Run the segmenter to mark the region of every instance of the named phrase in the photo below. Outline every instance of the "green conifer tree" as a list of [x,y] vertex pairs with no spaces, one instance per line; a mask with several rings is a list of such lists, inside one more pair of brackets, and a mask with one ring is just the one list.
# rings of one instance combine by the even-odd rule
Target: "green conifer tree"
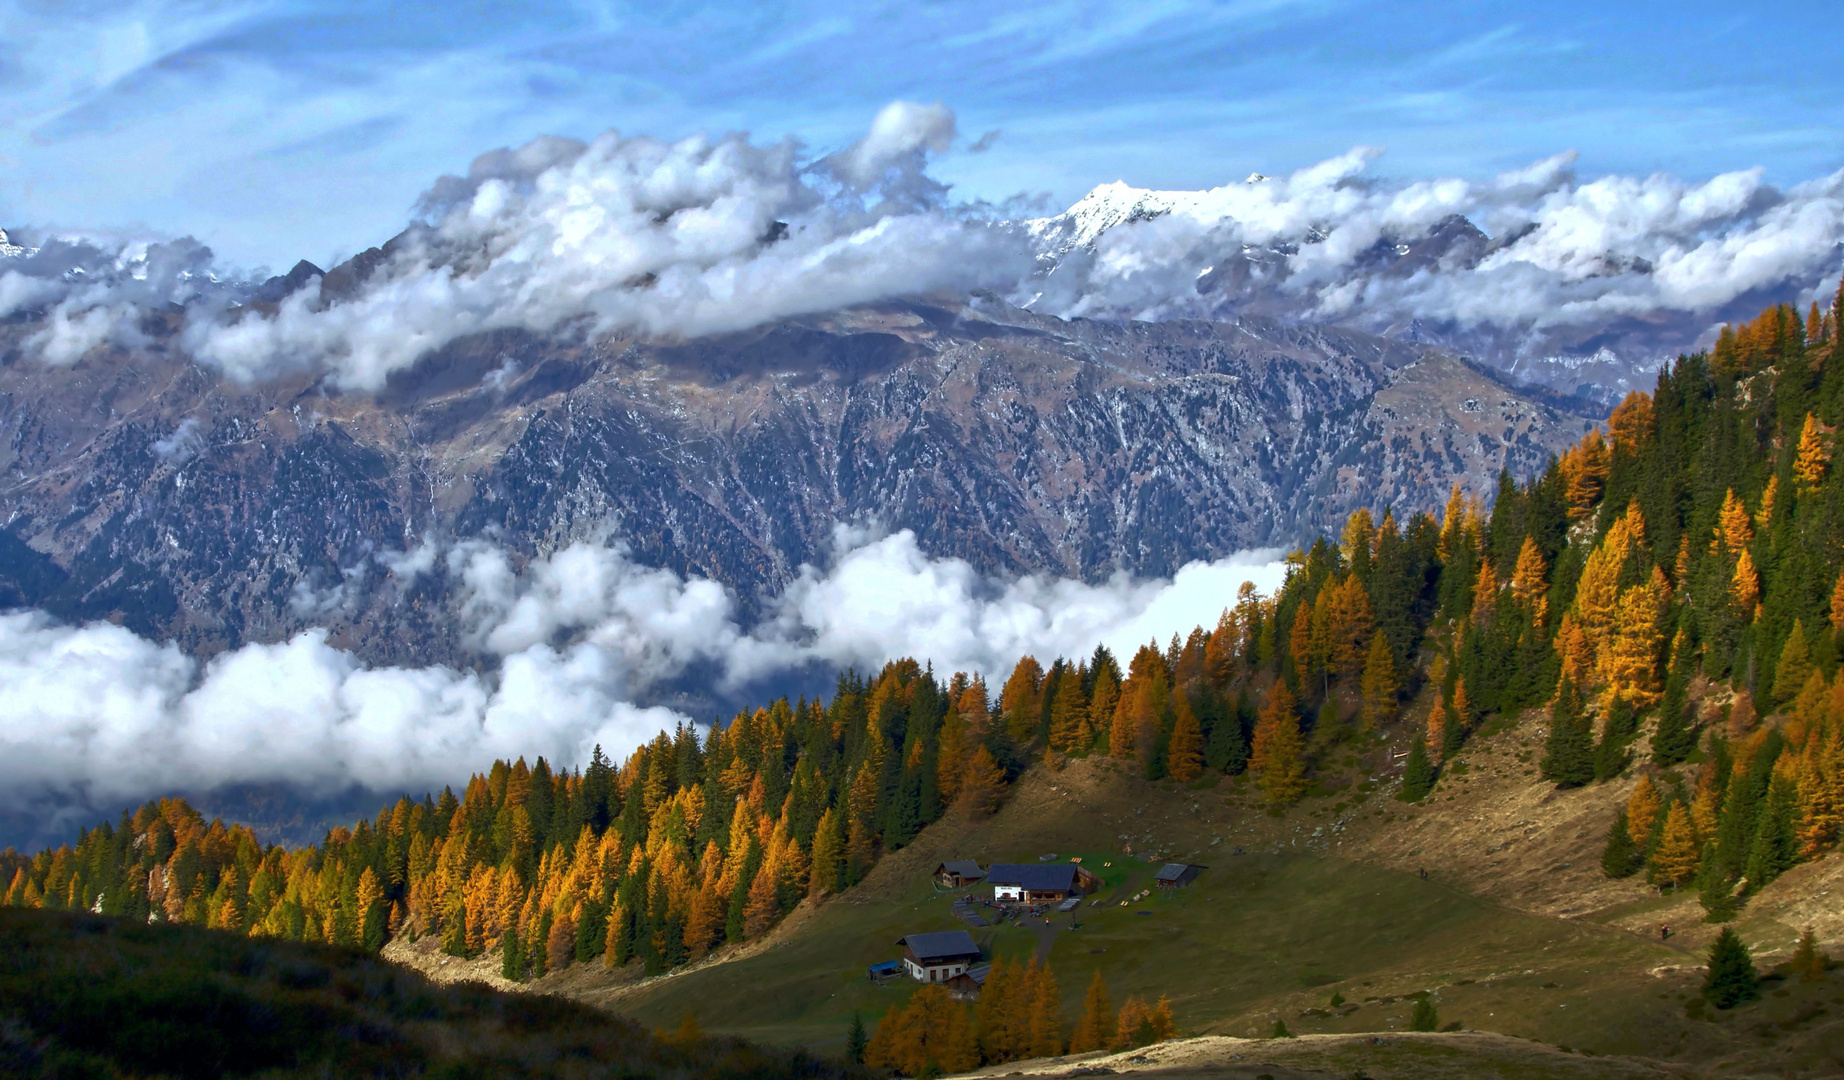
[[1759,998],[1759,978],[1753,965],[1750,952],[1732,927],[1725,927],[1710,948],[1707,972],[1702,993],[1706,1000],[1720,1009],[1730,1009],[1743,1002]]
[[1565,677],[1559,686],[1557,700],[1552,711],[1552,721],[1546,744],[1546,753],[1540,764],[1540,770],[1545,779],[1562,787],[1579,787],[1594,779],[1593,752],[1593,736],[1591,722],[1581,716],[1581,701],[1571,680]]
[[518,928],[514,925],[508,927],[502,937],[501,945],[502,957],[502,977],[515,982],[522,981],[524,974],[524,960]]
[[1716,856],[1716,844],[1710,843],[1705,846],[1697,878],[1699,903],[1705,911],[1705,922],[1722,923],[1735,917],[1737,905],[1734,895],[1734,883]]
[[1410,1030],[1420,1032],[1433,1032],[1438,1030],[1439,1024],[1438,1012],[1430,994],[1423,994],[1417,1000],[1411,1015]]
[[848,1032],[846,1045],[848,1060],[855,1064],[863,1064],[865,1051],[870,1039],[860,1013],[854,1010]]
[[1594,779],[1604,781],[1620,776],[1632,759],[1628,748],[1637,727],[1637,718],[1630,703],[1618,695],[1611,698],[1607,706],[1600,740],[1595,748],[1593,761]]
[[1620,808],[1608,833],[1600,865],[1605,876],[1612,879],[1620,879],[1633,875],[1643,863],[1643,856],[1630,835],[1628,819],[1625,809]]
[[1696,747],[1697,732],[1686,696],[1688,680],[1687,666],[1674,656],[1666,681],[1658,722],[1650,741],[1653,762],[1663,768],[1682,763]]
[[1812,926],[1808,925],[1801,932],[1791,962],[1792,973],[1799,975],[1802,982],[1815,982],[1823,979],[1829,968],[1830,963],[1828,955],[1819,950],[1817,939]]
[[1422,736],[1417,735],[1405,763],[1401,790],[1399,797],[1402,801],[1417,802],[1426,796],[1432,789],[1437,776],[1437,770],[1432,761]]

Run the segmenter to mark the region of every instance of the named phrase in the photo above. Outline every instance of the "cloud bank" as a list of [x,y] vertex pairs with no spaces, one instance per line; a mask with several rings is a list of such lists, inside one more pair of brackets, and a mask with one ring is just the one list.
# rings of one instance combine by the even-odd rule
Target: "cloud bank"
[[1838,277],[1844,231],[1844,170],[1781,191],[1752,169],[1694,183],[1669,176],[1578,178],[1570,153],[1483,181],[1447,178],[1395,182],[1375,173],[1381,150],[1363,147],[1290,174],[1183,193],[1103,184],[1060,216],[1007,221],[988,204],[956,205],[927,169],[961,140],[952,109],[898,100],[879,111],[862,138],[831,154],[813,155],[795,140],[760,145],[741,133],[669,143],[610,132],[589,143],[550,136],[478,156],[465,176],[442,176],[422,197],[410,228],[325,280],[307,274],[284,293],[212,267],[210,250],[189,241],[46,237],[0,249],[0,316],[29,315],[24,350],[51,364],[69,364],[96,347],[146,345],[151,314],[183,309],[176,340],[196,360],[244,382],[293,371],[325,373],[344,390],[368,391],[460,336],[509,327],[588,338],[617,333],[672,339],[696,337],[865,302],[936,292],[990,291],[1049,315],[1143,320],[1278,315],[1446,342],[1508,368],[1530,359],[1597,355],[1640,365],[1705,341],[1720,320],[1749,315],[1765,301],[1828,299]]
[[1628,337],[1627,350],[1684,348],[1737,305],[1773,300],[1828,301],[1837,283],[1844,232],[1844,171],[1782,191],[1763,182],[1760,169],[1724,174],[1697,185],[1670,176],[1578,178],[1567,153],[1481,183],[1451,178],[1392,184],[1370,174],[1381,150],[1362,148],[1280,178],[1259,177],[1198,192],[1149,191],[1116,184],[1099,187],[1063,215],[1030,222],[1047,270],[1026,303],[1059,315],[1127,318],[1224,317],[1250,311],[1396,331],[1413,322],[1461,333],[1508,360],[1605,344],[1607,337]]
[[940,672],[979,671],[1002,678],[1021,654],[1085,656],[1100,640],[1120,653],[1215,620],[1245,579],[1267,592],[1280,584],[1283,569],[1267,551],[1186,566],[1171,581],[1138,581],[1122,576],[1102,585],[1033,577],[998,582],[983,578],[962,561],[928,559],[908,531],[882,537],[841,527],[831,568],[807,568],[760,625],[741,626],[734,597],[717,584],[635,564],[621,549],[578,544],[515,572],[507,553],[479,541],[388,556],[395,573],[423,573],[441,557],[462,583],[457,613],[488,662],[483,669],[364,667],[317,628],[280,643],[247,645],[204,663],[110,624],[66,625],[34,610],[0,614],[0,691],[9,703],[9,722],[0,729],[0,809],[17,810],[45,800],[103,805],[179,790],[277,782],[301,790],[420,790],[458,781],[497,757],[545,755],[556,762],[581,764],[598,742],[615,755],[689,717],[648,702],[650,695],[687,671],[713,672],[721,687],[735,689],[813,664],[871,669],[896,656],[918,656]]

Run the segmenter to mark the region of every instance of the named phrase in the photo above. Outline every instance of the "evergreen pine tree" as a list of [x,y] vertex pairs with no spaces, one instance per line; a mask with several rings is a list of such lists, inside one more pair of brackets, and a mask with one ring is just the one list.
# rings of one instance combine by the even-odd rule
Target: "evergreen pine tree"
[[1614,879],[1629,877],[1637,871],[1642,864],[1642,857],[1631,836],[1626,810],[1622,807],[1617,812],[1616,817],[1608,833],[1601,861],[1601,867],[1605,876]]
[[1720,1009],[1730,1009],[1743,1002],[1759,998],[1759,979],[1752,962],[1750,952],[1732,927],[1725,927],[1712,945],[1709,953],[1707,973],[1702,993],[1706,1000]]
[[1715,843],[1705,844],[1698,875],[1698,899],[1706,914],[1705,921],[1715,923],[1722,923],[1734,918],[1737,908],[1734,892],[1734,884],[1719,860],[1715,856]]
[[1410,1030],[1418,1032],[1433,1032],[1439,1029],[1438,1011],[1430,994],[1422,994],[1417,1000],[1412,1012],[1410,1022]]
[[1438,772],[1429,754],[1425,739],[1418,734],[1405,762],[1400,799],[1407,802],[1417,802],[1426,796],[1432,789]]
[[1546,753],[1540,764],[1540,771],[1544,778],[1562,787],[1576,787],[1584,785],[1594,778],[1592,724],[1581,715],[1581,703],[1572,681],[1565,676],[1560,684],[1556,703],[1552,709],[1552,722],[1546,745]]
[[861,1013],[855,1010],[852,1015],[851,1023],[847,1033],[846,1047],[847,1059],[854,1064],[863,1064],[866,1047],[869,1041],[869,1036],[862,1019]]
[[523,981],[524,971],[523,957],[517,925],[507,926],[502,936],[501,945],[502,958],[501,973],[502,977],[515,982]]
[[1240,710],[1232,705],[1226,710],[1226,714],[1218,715],[1210,729],[1205,748],[1205,763],[1208,768],[1221,772],[1232,774],[1240,772],[1246,764],[1248,753],[1246,741],[1244,737]]
[[1294,1037],[1286,1025],[1284,1019],[1276,1018],[1268,1036],[1271,1039],[1286,1039]]
[[1829,957],[1819,950],[1817,940],[1812,926],[1807,925],[1803,930],[1798,940],[1791,962],[1792,973],[1800,976],[1802,982],[1813,982],[1823,979],[1829,967]]
[[1636,728],[1636,719],[1632,705],[1623,697],[1615,694],[1609,696],[1603,720],[1601,736],[1595,747],[1593,759],[1594,779],[1604,781],[1619,776],[1626,768],[1632,758],[1628,746]]
[[1658,721],[1650,742],[1653,762],[1664,768],[1683,762],[1696,747],[1697,733],[1686,697],[1688,680],[1688,674],[1679,656],[1674,655],[1667,677]]

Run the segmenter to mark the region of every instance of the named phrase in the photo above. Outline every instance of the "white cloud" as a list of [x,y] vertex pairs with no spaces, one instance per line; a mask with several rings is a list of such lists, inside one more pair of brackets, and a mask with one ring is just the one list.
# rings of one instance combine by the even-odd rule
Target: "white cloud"
[[[103,803],[235,783],[282,783],[304,790],[416,790],[458,781],[498,757],[545,755],[557,762],[583,763],[596,743],[617,754],[686,717],[646,703],[650,694],[697,665],[733,693],[758,680],[816,664],[873,668],[901,654],[932,662],[939,673],[976,669],[1001,680],[1020,654],[1084,656],[1100,641],[1122,653],[1214,621],[1245,579],[1271,590],[1283,572],[1266,551],[1186,567],[1171,581],[1135,581],[1122,575],[1099,586],[1035,576],[1001,582],[983,578],[961,560],[929,560],[908,531],[882,537],[841,527],[831,569],[808,568],[759,625],[741,626],[734,597],[714,583],[635,565],[620,549],[578,544],[514,573],[506,554],[476,541],[453,547],[446,556],[462,583],[461,612],[480,647],[499,659],[486,673],[447,668],[365,667],[316,628],[279,643],[246,645],[204,664],[110,624],[64,625],[37,611],[0,615],[0,691],[8,702],[9,722],[0,729],[0,808],[27,806],[49,797]],[[410,563],[432,567],[423,544]]]
[[959,218],[937,206],[942,188],[920,172],[926,152],[945,148],[955,129],[951,110],[898,102],[879,114],[869,135],[841,159],[806,166],[792,141],[760,146],[740,135],[666,143],[609,132],[588,145],[551,137],[477,158],[468,176],[441,179],[421,202],[431,223],[411,229],[356,294],[326,304],[316,289],[299,290],[272,317],[242,309],[219,320],[196,308],[183,339],[193,355],[240,379],[259,379],[285,368],[328,367],[343,387],[370,391],[429,351],[461,335],[512,325],[554,332],[632,331],[659,337],[693,337],[896,295],[1010,285],[1029,270],[1030,256],[1019,237],[1004,227]]
[[205,443],[204,436],[200,433],[198,419],[187,416],[170,435],[154,440],[149,449],[164,463],[176,466],[192,459],[203,449]]
[[[1682,349],[1732,305],[1772,299],[1823,300],[1836,283],[1844,234],[1844,171],[1782,191],[1765,184],[1758,169],[1723,174],[1699,184],[1664,175],[1577,180],[1573,154],[1558,155],[1482,184],[1453,178],[1395,184],[1368,175],[1380,151],[1361,148],[1290,175],[1193,192],[1140,190],[1117,184],[1100,187],[1064,214],[1030,223],[1053,268],[1019,296],[1033,308],[1056,314],[1150,319],[1229,316],[1246,310],[1383,328],[1416,320],[1457,331],[1494,330],[1512,342],[1510,359],[1589,339],[1632,317],[1654,327],[1625,349],[1629,362],[1635,349]],[[1453,224],[1462,217],[1481,233]]]
[[[1782,191],[1765,183],[1758,168],[1694,183],[1666,175],[1578,178],[1573,154],[1560,154],[1483,182],[1449,177],[1396,182],[1375,175],[1381,149],[1364,146],[1285,175],[1187,192],[1102,185],[1062,215],[1025,222],[992,221],[992,206],[953,207],[926,167],[956,140],[956,115],[944,105],[897,101],[877,112],[864,136],[841,152],[811,160],[793,139],[761,145],[740,134],[666,142],[609,132],[589,143],[550,135],[478,156],[465,176],[441,177],[417,204],[423,219],[394,241],[367,279],[325,296],[311,282],[271,310],[238,305],[250,292],[196,243],[127,236],[27,237],[37,251],[0,258],[0,313],[35,312],[25,346],[48,363],[71,363],[98,346],[143,343],[140,316],[151,307],[186,305],[180,343],[194,358],[244,382],[292,370],[326,370],[344,390],[368,391],[459,336],[511,326],[553,334],[690,338],[891,297],[990,289],[1050,315],[1150,320],[1268,314],[1397,332],[1408,325],[1512,367],[1520,358],[1611,350],[1634,363],[1689,347],[1714,324],[1770,299],[1829,299],[1844,239],[1844,170]],[[504,367],[486,380],[500,386],[516,368]]]
[[898,100],[886,106],[876,116],[867,135],[841,156],[841,171],[860,191],[876,185],[892,167],[912,166],[919,171],[924,161],[923,152],[944,153],[956,137],[956,118],[953,111],[940,104],[927,105]]

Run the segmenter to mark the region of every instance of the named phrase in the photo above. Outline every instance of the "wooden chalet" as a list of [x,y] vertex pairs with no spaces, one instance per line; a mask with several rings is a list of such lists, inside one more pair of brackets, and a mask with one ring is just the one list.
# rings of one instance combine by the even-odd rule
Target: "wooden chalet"
[[944,888],[960,888],[972,885],[983,879],[986,873],[975,860],[955,860],[939,864],[933,875],[937,885]]
[[987,880],[994,888],[995,901],[1033,902],[1057,902],[1098,890],[1101,884],[1098,877],[1076,863],[1058,864],[993,864],[987,875]]
[[1155,880],[1158,887],[1170,889],[1188,886],[1205,867],[1197,864],[1166,863],[1156,876]]
[[945,985],[951,998],[962,1001],[970,1001],[977,1000],[990,973],[992,965],[988,962],[974,966],[949,980]]
[[956,930],[907,935],[896,942],[904,948],[903,965],[914,979],[929,983],[945,983],[964,973],[980,960],[979,948],[965,930]]

